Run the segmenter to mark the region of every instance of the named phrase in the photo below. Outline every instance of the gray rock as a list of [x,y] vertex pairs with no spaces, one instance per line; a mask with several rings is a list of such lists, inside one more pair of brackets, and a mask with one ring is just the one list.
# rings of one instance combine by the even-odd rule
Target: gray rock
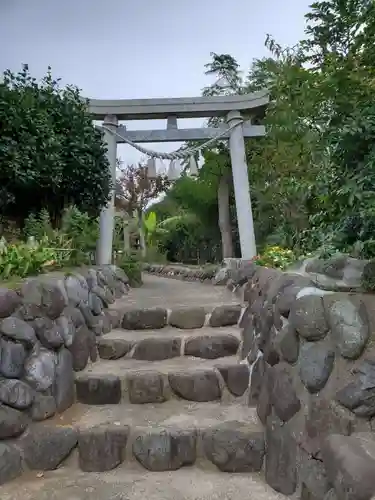
[[266,427],[266,461],[265,474],[266,482],[276,491],[285,495],[291,495],[295,492],[297,485],[297,470],[296,466],[297,458],[297,445],[294,437],[286,425],[284,425],[275,417],[268,417]]
[[0,323],[0,332],[7,337],[11,339],[16,341],[23,342],[26,346],[31,347],[36,343],[37,339],[33,327],[24,321],[16,317],[10,317],[3,319]]
[[24,459],[29,469],[42,471],[55,470],[70,453],[77,443],[78,436],[76,431],[73,427],[45,425],[42,425],[30,427],[19,440],[19,445],[22,450]]
[[362,353],[368,341],[370,333],[365,306],[362,302],[358,308],[351,300],[344,299],[336,301],[332,304],[329,310],[329,320],[333,338],[339,352],[344,358],[353,359],[357,359]]
[[190,372],[170,373],[168,376],[170,386],[174,393],[183,399],[191,401],[204,402],[212,401],[220,399],[221,395],[221,391],[216,373],[212,370],[196,370],[198,371]]
[[[243,329],[241,333],[242,339],[242,344],[241,353],[240,355],[241,359],[245,359],[251,351],[255,344],[255,333],[253,323],[252,316],[251,316]],[[258,350],[258,348],[256,345],[256,350]]]
[[54,397],[50,395],[46,395],[38,393],[35,393],[34,401],[31,407],[28,412],[30,418],[34,421],[42,421],[47,419],[53,416],[56,412],[56,402]]
[[118,404],[121,399],[121,382],[119,377],[110,375],[95,376],[91,375],[83,375],[76,378],[76,396],[78,401],[84,404],[95,405]]
[[70,353],[71,351],[72,357],[73,367],[74,371],[80,371],[84,369],[87,365],[92,347],[92,344],[96,345],[96,341],[95,334],[91,331],[90,331],[86,325],[78,327],[74,335],[72,344],[69,348]]
[[19,436],[24,432],[27,427],[29,422],[26,414],[22,412],[4,405],[0,405],[0,440],[13,438]]
[[25,379],[36,391],[45,391],[53,385],[55,378],[57,357],[56,359],[56,354],[51,351],[47,350],[36,345],[32,352],[26,360],[24,367]]
[[299,345],[300,343],[299,338],[294,328],[287,324],[281,330],[276,337],[275,342],[276,349],[281,353],[282,359],[291,364],[296,363],[298,358],[299,352]]
[[216,367],[220,373],[223,378],[228,389],[234,396],[242,396],[248,388],[249,384],[249,378],[250,374],[248,364],[236,364],[234,365],[220,365]]
[[220,470],[224,472],[259,472],[262,467],[265,450],[264,436],[262,431],[255,431],[253,425],[247,425],[241,422],[231,421],[209,429],[204,433],[203,440],[204,452],[208,459]]
[[227,334],[229,335],[213,335],[207,336],[205,335],[192,337],[186,340],[185,347],[185,355],[207,359],[215,359],[227,356],[231,356],[237,353],[240,343],[237,337]]
[[62,348],[58,353],[57,358],[55,382],[53,389],[56,402],[56,407],[58,412],[61,413],[68,409],[75,402],[75,389],[73,365],[73,361],[71,353],[66,348]]
[[242,308],[240,304],[236,304],[232,305],[228,305],[218,306],[214,308],[209,319],[209,326],[214,327],[229,326],[237,324],[240,318]]
[[117,339],[103,338],[99,340],[98,348],[99,354],[101,359],[113,360],[122,358],[129,353],[132,348],[133,344],[131,341],[124,339]]
[[0,443],[0,485],[1,485],[18,477],[22,474],[22,461],[20,452],[14,447],[10,445],[6,444]]
[[65,347],[68,347],[72,345],[73,339],[76,329],[75,325],[72,318],[68,316],[62,315],[56,319],[54,323],[55,323],[55,327],[60,334],[63,339]]
[[365,359],[361,364],[352,370],[354,377],[353,381],[341,388],[336,394],[336,400],[345,407],[352,411],[356,416],[371,418],[375,416],[375,360]]
[[262,379],[260,385],[260,390],[258,398],[256,402],[257,413],[260,420],[266,426],[267,419],[271,412],[272,407],[270,401],[274,383],[273,374],[274,374],[273,370],[270,370],[268,366],[264,363],[264,370]]
[[70,304],[75,307],[82,303],[88,303],[89,295],[89,291],[87,283],[83,276],[77,274],[73,275],[66,276],[65,281],[65,286]]
[[63,316],[71,320],[75,328],[79,328],[79,327],[84,325],[86,326],[85,318],[82,312],[79,308],[75,308],[71,306],[69,306],[64,309]]
[[121,325],[123,318],[123,314],[120,310],[114,309],[106,309],[105,312],[106,316],[109,318],[112,330],[113,329],[117,329],[121,327]]
[[134,404],[155,403],[160,403],[166,400],[164,384],[164,378],[160,373],[151,371],[147,372],[130,373],[127,378],[129,401]]
[[99,315],[102,313],[103,309],[103,303],[101,299],[95,293],[91,292],[90,291],[88,298],[88,304],[94,315]]
[[64,309],[68,304],[68,297],[65,289],[63,276],[58,276],[54,277],[50,276],[41,276],[37,278],[24,281],[21,288],[21,292],[23,299],[23,305],[28,307],[31,312],[34,312],[29,319],[31,320],[40,317],[47,316],[52,319],[59,317]]
[[114,303],[115,299],[110,289],[105,285],[106,286],[96,286],[92,288],[91,292],[101,299],[102,303],[103,303],[104,307],[108,307],[108,305]]
[[329,329],[327,321],[322,297],[314,295],[306,295],[296,300],[292,305],[290,312],[289,319],[291,326],[295,328],[298,333],[307,340],[312,341],[321,339],[325,337]]
[[248,403],[250,407],[257,403],[260,396],[261,391],[264,380],[265,373],[267,364],[265,362],[263,357],[258,357],[252,365],[251,372],[251,382]]
[[307,452],[300,448],[299,451],[299,459],[298,476],[302,487],[301,500],[307,500],[324,499],[326,494],[329,490],[329,486],[326,475],[324,465],[321,460],[317,460],[311,457]]
[[102,335],[110,332],[111,330],[111,326],[110,319],[103,313],[99,314],[101,315],[93,316],[92,320],[89,325],[90,329],[94,332],[96,336],[102,336]]
[[14,291],[10,289],[6,288],[0,288],[0,318],[5,318],[11,315],[16,309],[19,305],[21,301],[20,296]]
[[204,307],[197,307],[191,308],[185,307],[183,308],[177,308],[172,310],[169,319],[169,324],[174,327],[184,329],[192,329],[204,327],[206,313]]
[[301,408],[301,404],[294,388],[292,374],[288,365],[281,363],[271,368],[274,382],[273,388],[270,397],[270,401],[273,406],[275,412],[279,419],[285,422],[289,421]]
[[306,343],[301,347],[298,365],[299,374],[303,384],[312,393],[318,392],[325,386],[332,371],[334,363],[334,353],[327,345],[319,343],[315,344]]
[[132,357],[135,359],[153,361],[168,359],[180,356],[181,350],[181,338],[149,338],[143,339],[136,343]]
[[37,336],[43,346],[49,349],[57,349],[64,344],[64,338],[57,324],[52,320],[47,317],[40,318],[36,318],[33,322],[33,326],[35,330]]
[[112,470],[122,463],[125,458],[126,446],[129,433],[129,427],[125,426],[119,426],[108,424],[104,424],[99,426],[79,431],[78,443],[79,465],[82,471],[89,472],[102,472]]
[[131,330],[158,329],[165,327],[167,323],[167,310],[163,308],[151,308],[147,309],[138,309],[127,311],[124,314],[122,325],[123,328]]
[[375,494],[375,483],[374,479],[375,461],[375,441],[373,433],[358,433],[350,436],[332,435],[327,437],[322,450],[323,459],[326,469],[329,481],[334,487],[338,498],[341,500],[371,499]]
[[33,402],[34,398],[34,391],[25,383],[19,380],[15,379],[7,379],[5,380],[0,380],[0,401],[5,404],[11,407],[22,410],[30,407]]
[[81,272],[82,275],[85,279],[88,286],[89,290],[92,290],[93,287],[98,285],[98,281],[97,272],[94,268],[85,268],[87,269],[82,269]]
[[0,359],[0,374],[8,378],[18,378],[22,377],[24,364],[27,356],[25,347],[21,344],[13,342],[0,339],[0,348],[1,352]]
[[159,471],[176,470],[185,465],[190,465],[194,463],[196,459],[196,432],[193,428],[192,430],[155,428],[138,435],[133,444],[133,453],[138,462],[147,469],[153,471]]
[[119,281],[120,280],[123,284],[128,285],[129,283],[129,279],[128,277],[122,268],[118,267],[119,266],[110,265],[109,267]]

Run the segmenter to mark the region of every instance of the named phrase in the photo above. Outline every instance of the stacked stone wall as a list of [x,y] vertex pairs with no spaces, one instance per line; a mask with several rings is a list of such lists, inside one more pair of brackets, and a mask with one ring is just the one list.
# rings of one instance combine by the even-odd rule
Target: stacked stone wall
[[19,454],[12,445],[34,421],[41,421],[63,412],[74,403],[75,397],[74,371],[82,371],[89,361],[95,362],[97,358],[97,338],[120,325],[121,314],[108,306],[128,292],[128,279],[121,269],[113,266],[80,269],[68,274],[54,273],[25,280],[18,291],[0,287],[0,484],[18,474]]
[[249,405],[256,406],[258,415],[264,426],[266,443],[265,475],[267,483],[277,491],[287,495],[295,494],[302,500],[370,500],[375,492],[375,295],[321,290],[305,276],[285,273],[265,268],[255,268],[245,287],[244,295],[247,306],[240,323],[242,331],[242,360],[250,365],[251,375]]

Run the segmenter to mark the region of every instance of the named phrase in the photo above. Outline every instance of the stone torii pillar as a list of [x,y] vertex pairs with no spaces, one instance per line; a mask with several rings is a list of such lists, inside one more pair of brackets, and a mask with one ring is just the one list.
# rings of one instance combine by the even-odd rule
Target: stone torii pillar
[[247,165],[243,129],[241,113],[237,111],[230,111],[227,116],[227,121],[230,127],[239,124],[230,131],[229,144],[235,197],[236,209],[242,259],[252,259],[256,254],[256,248],[253,218]]
[[100,214],[100,224],[99,222],[100,232],[97,247],[96,263],[99,265],[106,265],[112,263],[112,252],[115,216],[115,192],[117,157],[117,139],[115,134],[108,131],[116,132],[118,125],[118,118],[114,115],[106,115],[102,125],[110,130],[104,129],[104,138],[107,148],[107,156],[112,183],[111,197],[109,203],[102,210]]

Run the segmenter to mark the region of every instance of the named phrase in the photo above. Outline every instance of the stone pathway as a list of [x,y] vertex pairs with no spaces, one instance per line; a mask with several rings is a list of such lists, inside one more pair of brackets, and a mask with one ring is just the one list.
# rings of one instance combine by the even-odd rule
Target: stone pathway
[[263,479],[264,436],[254,408],[248,406],[249,371],[247,365],[239,364],[237,353],[240,346],[238,323],[241,313],[241,306],[236,298],[224,288],[145,275],[145,282],[142,288],[132,290],[128,296],[113,305],[114,313],[121,310],[121,326],[101,338],[99,345],[100,360],[76,375],[77,403],[62,415],[45,423],[67,429],[71,425],[79,431],[78,446],[57,470],[39,474],[30,472],[23,477],[1,487],[1,500],[173,500],[275,500],[286,498],[272,490]]

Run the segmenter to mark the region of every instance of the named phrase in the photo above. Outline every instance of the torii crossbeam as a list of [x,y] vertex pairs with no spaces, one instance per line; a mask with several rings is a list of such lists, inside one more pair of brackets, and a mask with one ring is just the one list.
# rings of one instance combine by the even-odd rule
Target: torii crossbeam
[[[177,123],[178,118],[224,117],[229,127],[234,127],[221,137],[229,139],[229,143],[242,259],[250,259],[256,255],[256,247],[248,175],[245,151],[244,137],[260,137],[265,135],[265,128],[261,125],[253,125],[254,118],[262,117],[269,102],[268,91],[261,91],[249,94],[240,95],[181,98],[114,100],[89,100],[89,110],[95,120],[103,120],[105,138],[107,145],[107,154],[114,183],[116,179],[116,165],[117,143],[126,142],[121,138],[125,138],[135,143],[156,142],[208,141],[224,129],[216,128],[179,129]],[[100,235],[97,252],[97,261],[99,265],[110,264],[112,259],[112,247],[114,224],[114,191],[110,203],[102,210],[100,220]],[[125,127],[118,124],[122,120],[146,120],[148,119],[167,119],[167,126],[165,130],[135,131],[127,131]]]

